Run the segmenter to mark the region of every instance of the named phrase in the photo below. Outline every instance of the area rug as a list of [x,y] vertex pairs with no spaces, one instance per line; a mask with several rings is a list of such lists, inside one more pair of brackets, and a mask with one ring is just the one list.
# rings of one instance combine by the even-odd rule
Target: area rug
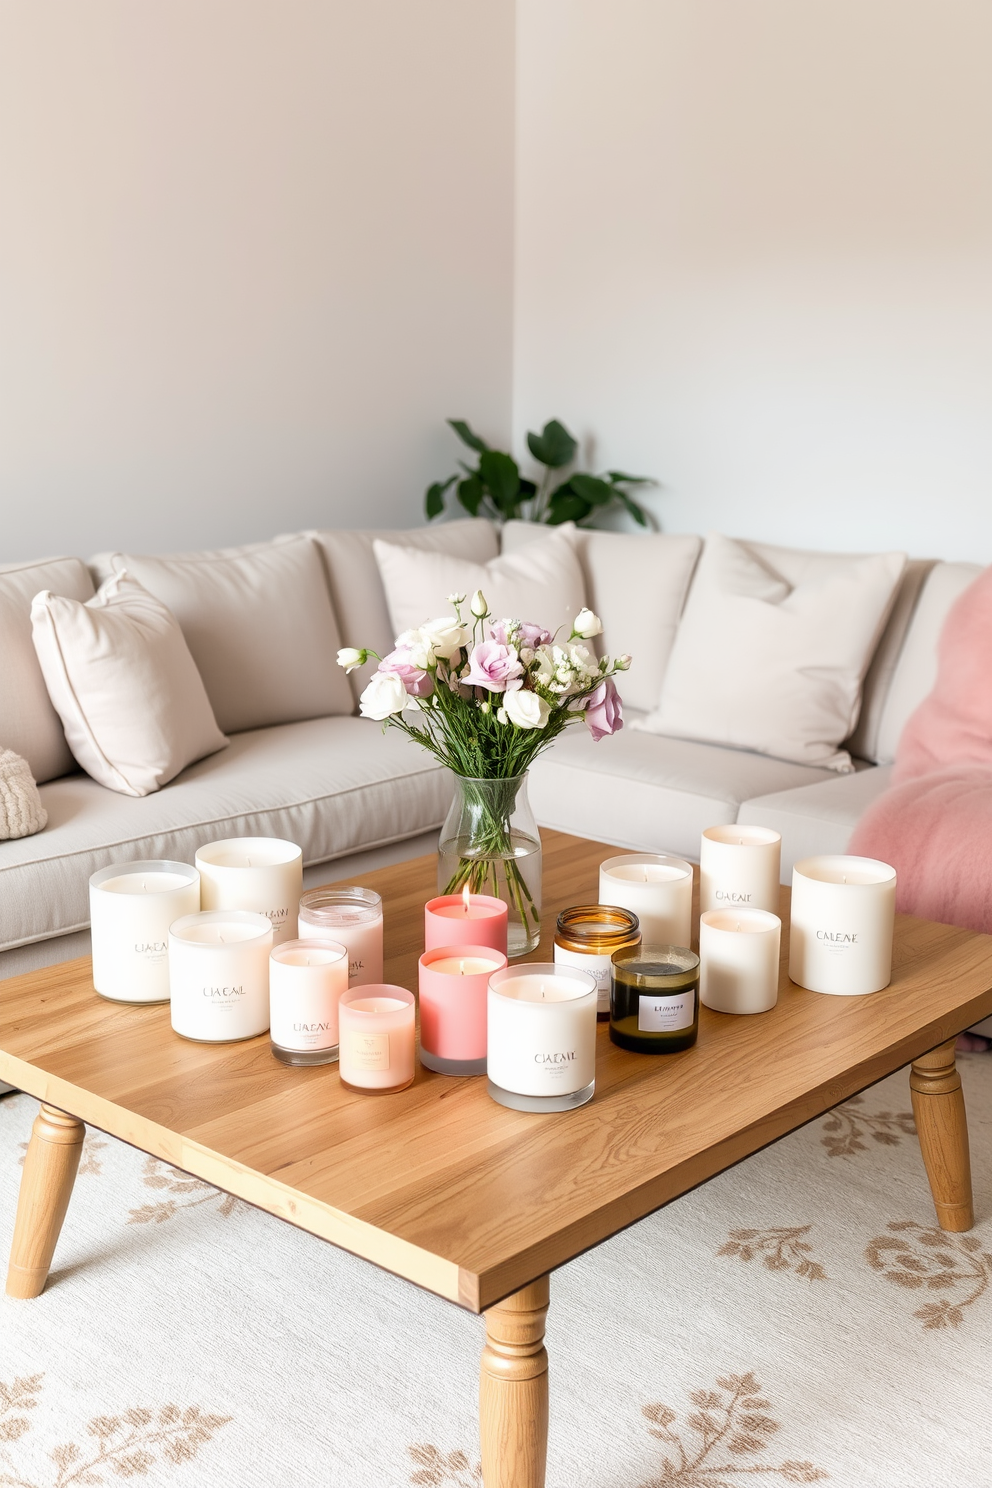
[[[936,1228],[912,1121],[904,1071],[700,1188],[554,1274],[548,1335],[551,1369],[550,1488],[741,1488],[750,1484],[828,1483],[835,1488],[987,1488],[991,1481],[989,1338],[992,1310],[992,1056],[962,1057],[972,1139],[978,1223],[968,1236],[946,1236]],[[90,1134],[48,1290],[34,1302],[0,1301],[0,1484],[7,1488],[71,1488],[130,1480],[191,1488],[478,1488],[477,1376],[482,1321],[95,1131]],[[6,1256],[22,1156],[37,1104],[16,1095],[0,1102],[0,1244]]]

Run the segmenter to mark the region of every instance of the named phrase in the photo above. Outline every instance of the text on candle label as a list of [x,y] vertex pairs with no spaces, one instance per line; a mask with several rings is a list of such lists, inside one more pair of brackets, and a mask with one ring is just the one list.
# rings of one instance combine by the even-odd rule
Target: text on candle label
[[735,891],[728,891],[717,889],[715,897],[718,902],[724,902],[734,904],[749,904],[753,897],[752,893],[739,893]]
[[388,1034],[362,1034],[352,1033],[349,1038],[349,1062],[354,1069],[370,1071],[377,1070],[388,1070],[390,1065]]
[[202,995],[207,998],[230,998],[239,997],[244,995],[244,988],[242,984],[238,986],[208,987],[202,987]]
[[672,1032],[690,1028],[694,1020],[695,1008],[695,990],[669,995],[640,995],[638,1005],[638,1032]]

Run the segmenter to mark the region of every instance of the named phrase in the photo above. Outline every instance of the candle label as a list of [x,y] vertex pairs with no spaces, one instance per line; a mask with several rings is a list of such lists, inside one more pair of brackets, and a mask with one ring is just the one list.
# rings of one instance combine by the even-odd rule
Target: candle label
[[825,951],[835,956],[843,953],[858,943],[858,934],[823,930],[816,930],[816,938]]
[[390,1066],[389,1041],[389,1034],[365,1034],[351,1033],[349,1040],[349,1061],[356,1070],[374,1071],[379,1070],[388,1070]]
[[693,1025],[695,1006],[695,989],[690,989],[674,995],[650,995],[640,994],[638,1006],[638,1032],[671,1032],[689,1028]]
[[718,904],[725,904],[733,906],[750,904],[754,896],[751,892],[744,893],[731,890],[718,889],[715,892],[715,899]]
[[559,964],[570,965],[587,972],[594,978],[597,988],[597,1012],[609,1014],[610,1008],[610,998],[612,979],[612,954],[601,954],[577,952],[556,945],[554,949],[554,961]]

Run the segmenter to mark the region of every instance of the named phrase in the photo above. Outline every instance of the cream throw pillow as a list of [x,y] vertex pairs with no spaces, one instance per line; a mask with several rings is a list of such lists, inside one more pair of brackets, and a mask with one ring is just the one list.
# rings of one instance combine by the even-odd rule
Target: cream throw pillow
[[34,644],[52,702],[60,716],[72,753],[89,775],[111,789],[132,796],[144,796],[159,789],[191,763],[226,746],[179,624],[165,605],[124,572],[107,579],[93,599],[83,603],[44,591],[35,596],[31,610]]
[[376,539],[374,550],[387,600],[394,637],[433,618],[452,613],[448,595],[461,592],[470,601],[475,590],[481,589],[495,617],[531,621],[553,631],[562,627],[567,635],[571,622],[585,604],[583,576],[569,530],[561,529],[515,553],[478,563],[437,552],[401,547]]
[[864,556],[801,554],[754,545],[710,534],[693,582],[665,676],[659,708],[633,727],[656,733],[746,749],[785,760],[846,772],[852,768],[850,756],[839,747],[856,725],[863,680],[907,559],[903,553]]

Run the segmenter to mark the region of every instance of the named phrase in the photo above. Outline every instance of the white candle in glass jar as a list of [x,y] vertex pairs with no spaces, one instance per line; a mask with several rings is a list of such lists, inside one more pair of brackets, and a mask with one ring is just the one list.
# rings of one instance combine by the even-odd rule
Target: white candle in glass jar
[[169,1001],[168,927],[177,919],[198,910],[200,903],[200,877],[191,865],[167,861],[142,861],[112,865],[93,873],[89,882],[94,990],[111,1000],[133,1003],[148,1003]]
[[342,1082],[350,1088],[366,1093],[392,1093],[406,1088],[413,1082],[415,1074],[415,998],[405,989],[387,984],[364,984],[349,989],[342,995],[339,1005],[340,1052],[339,1071]]
[[345,945],[349,954],[349,987],[382,984],[383,970],[383,916],[381,896],[374,891],[360,886],[341,886],[307,891],[302,897],[299,906],[299,934],[308,937],[327,937]]
[[702,833],[700,856],[700,912],[737,908],[757,909],[776,914],[780,906],[781,835],[770,828],[741,824],[710,827]]
[[272,922],[275,944],[296,938],[298,906],[302,890],[302,850],[298,845],[281,839],[246,837],[213,842],[201,847],[194,857],[201,876],[201,908],[205,910],[239,909],[266,914]]
[[809,990],[836,995],[865,995],[882,989],[890,982],[896,893],[896,870],[888,864],[867,858],[844,855],[823,855],[800,860],[793,873],[789,975],[793,981]]
[[187,915],[174,923],[169,932],[169,958],[172,1027],[179,1035],[201,1042],[228,1042],[254,1037],[265,1032],[269,1025],[269,959],[274,938],[271,922],[265,914],[224,909]]
[[300,939],[273,946],[269,967],[270,1034],[274,1055],[285,1063],[302,1065],[328,1063],[338,1058],[339,1026],[338,1003],[348,986],[348,951],[342,944],[322,939]]
[[624,908],[638,915],[643,945],[672,945],[688,947],[691,941],[692,907],[692,866],[686,861],[672,856],[649,854],[630,854],[607,859],[600,866],[599,903]]
[[777,915],[761,910],[740,909],[708,911],[700,915],[700,1001],[714,1011],[732,1014],[755,1014],[770,1010],[777,1003],[780,965],[781,921]]
[[522,1111],[566,1110],[585,1103],[594,1094],[598,989],[592,975],[554,963],[530,963],[496,972],[490,979],[488,1001],[487,1064],[489,1094],[500,1103]]

